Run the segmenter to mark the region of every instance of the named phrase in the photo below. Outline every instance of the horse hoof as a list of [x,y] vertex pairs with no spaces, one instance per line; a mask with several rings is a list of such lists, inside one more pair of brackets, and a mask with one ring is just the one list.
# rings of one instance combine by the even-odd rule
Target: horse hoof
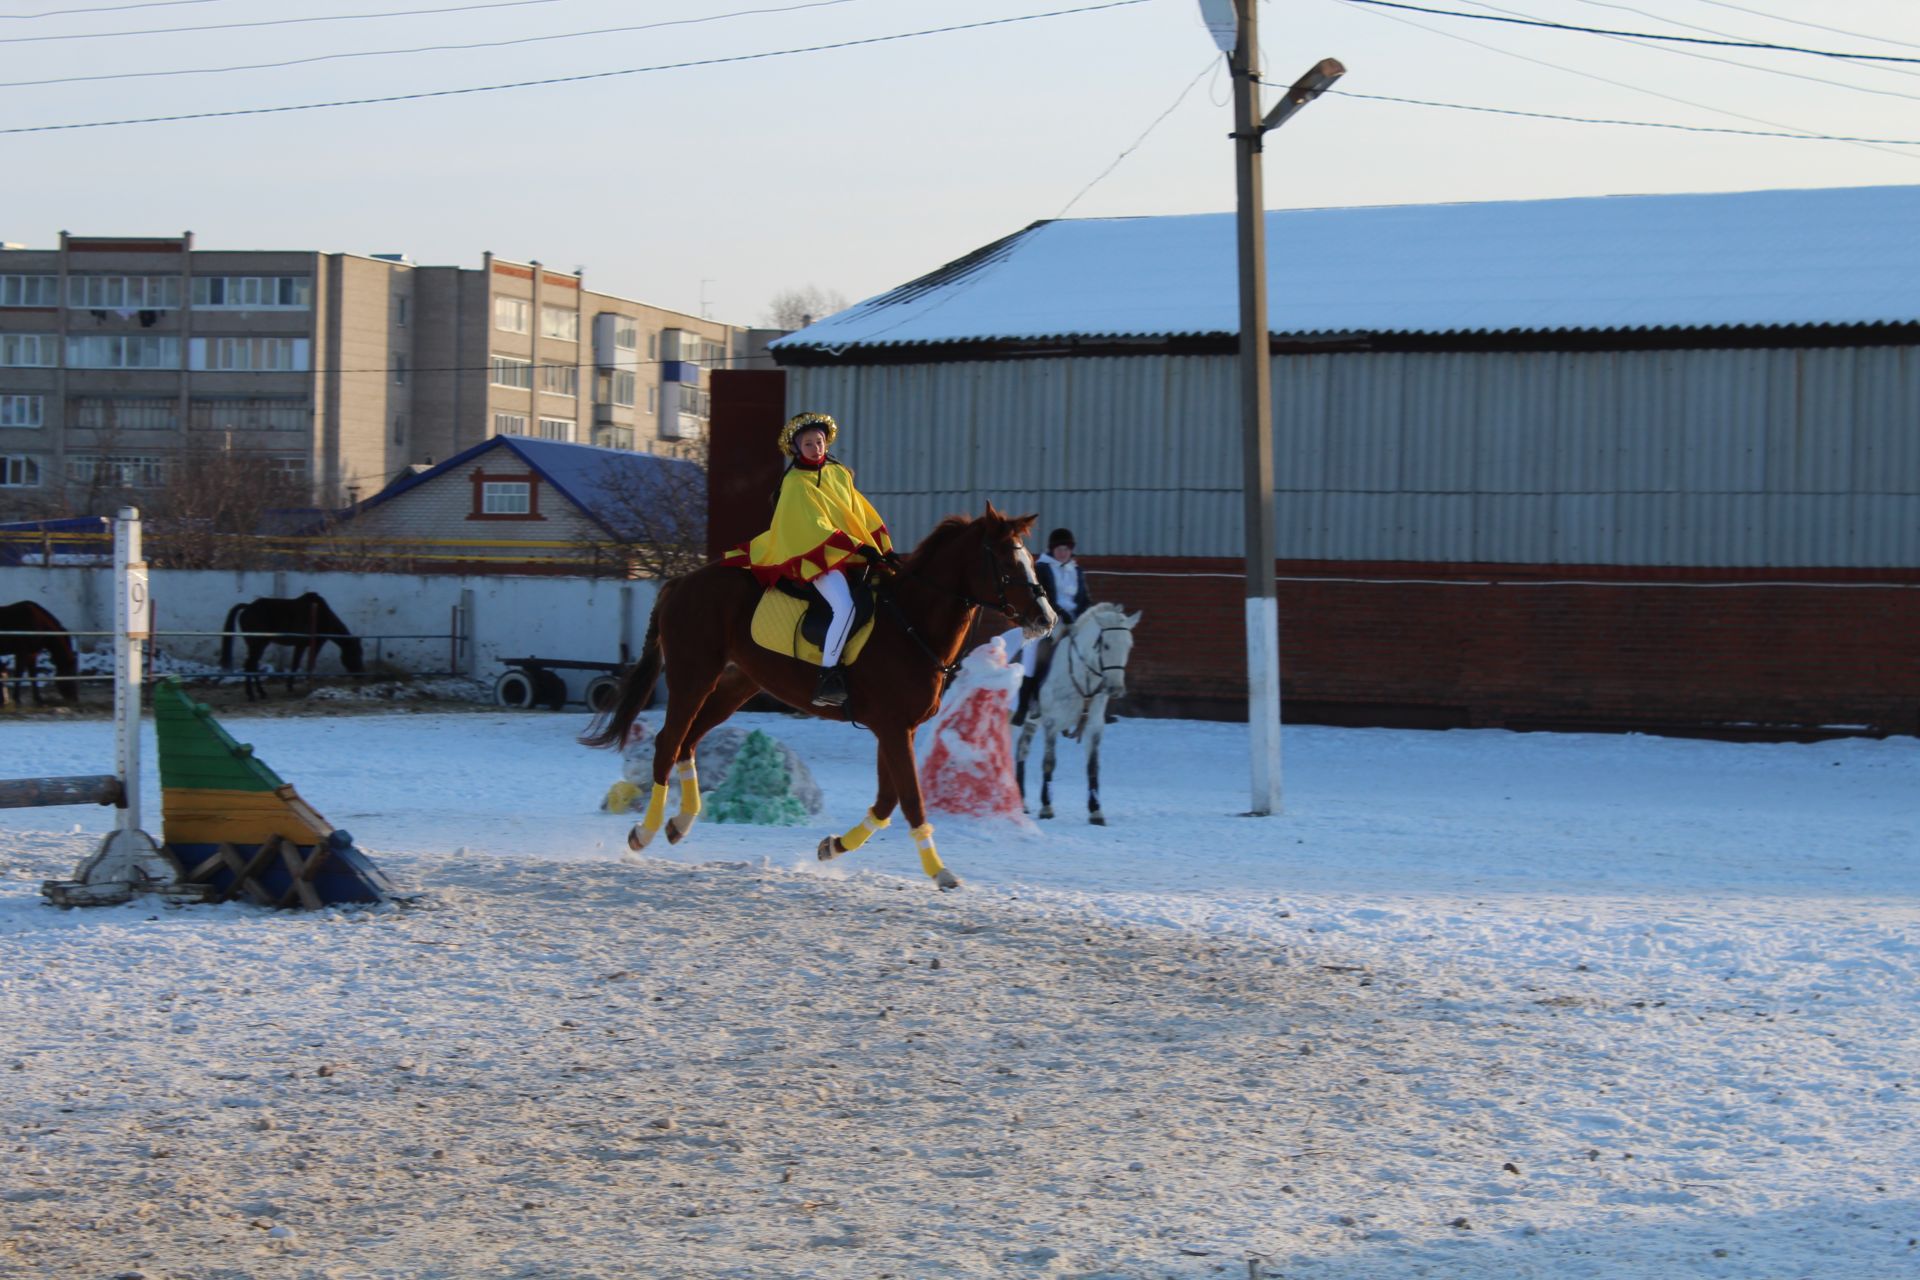
[[1089,816],[1089,821],[1091,825],[1103,826],[1107,825],[1106,820],[1102,814],[1095,813]]
[[949,869],[943,868],[935,876],[936,884],[939,890],[945,891],[961,888],[961,882]]
[[840,844],[838,837],[830,836],[824,838],[820,841],[816,851],[818,861],[824,862],[833,860],[846,851]]
[[656,832],[647,828],[642,824],[635,824],[628,833],[627,842],[629,850],[636,852],[643,851]]
[[667,821],[665,828],[669,844],[677,844],[686,836],[694,822],[694,818],[683,815],[676,815]]
[[1041,810],[1037,816],[1041,819],[1052,819],[1055,815],[1052,807],[1046,807]]

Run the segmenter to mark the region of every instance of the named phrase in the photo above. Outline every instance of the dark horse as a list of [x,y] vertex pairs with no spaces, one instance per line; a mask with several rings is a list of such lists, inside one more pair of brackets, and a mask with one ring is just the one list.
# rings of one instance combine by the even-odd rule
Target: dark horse
[[267,696],[259,674],[261,654],[270,645],[289,646],[293,651],[285,682],[290,692],[304,654],[310,677],[322,646],[330,640],[338,645],[342,665],[350,674],[363,672],[362,645],[318,593],[308,592],[295,599],[264,597],[232,607],[224,624],[221,651],[221,667],[231,670],[233,642],[236,635],[245,637],[247,651],[244,686],[249,701]]
[[[877,741],[877,798],[865,818],[843,836],[822,839],[816,853],[824,861],[856,848],[888,822],[897,803],[910,823],[923,868],[945,890],[960,883],[940,862],[925,815],[914,753],[914,731],[939,708],[944,682],[980,608],[992,609],[1035,636],[1053,627],[1056,617],[1037,584],[1032,560],[1021,541],[1036,517],[1010,517],[989,506],[980,518],[948,517],[880,584],[873,631],[847,677],[849,697],[844,708],[811,705],[819,668],[761,647],[750,636],[750,622],[763,590],[752,573],[716,563],[664,583],[657,598],[641,652],[621,680],[614,707],[580,739],[589,747],[620,746],[665,667],[668,690],[666,721],[656,738],[652,791],[645,816],[627,837],[631,850],[642,850],[665,823],[670,843],[685,837],[701,807],[694,755],[698,742],[761,689],[795,708],[826,719],[853,721],[870,729]],[[679,809],[670,821],[665,816],[669,775],[680,781]]]
[[0,658],[11,658],[15,703],[19,702],[19,685],[23,680],[31,686],[36,705],[45,705],[37,677],[39,654],[46,653],[60,679],[56,683],[61,700],[70,705],[77,705],[80,699],[75,648],[66,630],[54,615],[35,601],[23,601],[0,607]]

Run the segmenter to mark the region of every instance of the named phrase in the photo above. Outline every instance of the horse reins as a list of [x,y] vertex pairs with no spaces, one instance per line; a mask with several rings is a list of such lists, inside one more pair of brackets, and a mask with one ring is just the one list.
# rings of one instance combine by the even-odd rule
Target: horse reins
[[[999,598],[997,602],[983,601],[964,591],[958,591],[928,579],[901,562],[896,571],[969,606],[970,614],[962,631],[962,635],[973,626],[972,610],[992,609],[1015,625],[1022,625],[1020,619],[1014,614],[1008,594],[1013,578],[1013,574],[997,563],[989,546],[983,544],[980,548],[989,576],[998,578]],[[943,663],[938,654],[908,619],[883,585],[875,588],[876,602],[887,606],[900,626],[933,663],[942,676],[942,695],[960,668],[961,660]]]

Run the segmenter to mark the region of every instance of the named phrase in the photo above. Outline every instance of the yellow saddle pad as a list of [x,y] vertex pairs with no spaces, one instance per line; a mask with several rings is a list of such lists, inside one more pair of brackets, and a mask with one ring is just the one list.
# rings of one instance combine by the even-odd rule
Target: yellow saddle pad
[[[752,619],[751,634],[754,641],[766,649],[816,665],[821,665],[823,655],[819,647],[801,636],[801,623],[809,603],[776,588],[765,591]],[[842,664],[852,664],[863,650],[873,628],[872,618],[855,630],[843,650]]]

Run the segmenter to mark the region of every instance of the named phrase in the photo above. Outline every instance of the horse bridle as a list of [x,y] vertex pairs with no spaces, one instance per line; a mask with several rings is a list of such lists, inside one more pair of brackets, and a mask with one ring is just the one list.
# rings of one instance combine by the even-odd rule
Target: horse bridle
[[[940,583],[932,582],[903,564],[898,567],[900,572],[967,605],[971,610],[990,609],[999,613],[1016,627],[1027,625],[1014,613],[1009,596],[1009,590],[1015,579],[1011,571],[996,561],[990,544],[983,543],[980,548],[989,578],[995,580],[999,590],[998,601],[982,600],[965,591],[957,591]],[[950,683],[960,666],[960,662],[944,663],[883,587],[875,589],[875,597],[878,602],[885,604],[908,635],[933,662],[943,677],[943,684]],[[1030,583],[1038,599],[1038,583]]]
[[1108,687],[1108,676],[1112,671],[1125,671],[1125,664],[1111,664],[1106,661],[1104,650],[1104,638],[1109,631],[1130,630],[1123,624],[1102,624],[1094,643],[1094,652],[1098,667],[1082,657],[1081,665],[1090,672],[1097,672],[1098,680],[1091,688],[1083,689],[1074,668],[1074,659],[1080,652],[1071,633],[1067,638],[1067,672],[1069,680],[1077,695],[1088,702]]

